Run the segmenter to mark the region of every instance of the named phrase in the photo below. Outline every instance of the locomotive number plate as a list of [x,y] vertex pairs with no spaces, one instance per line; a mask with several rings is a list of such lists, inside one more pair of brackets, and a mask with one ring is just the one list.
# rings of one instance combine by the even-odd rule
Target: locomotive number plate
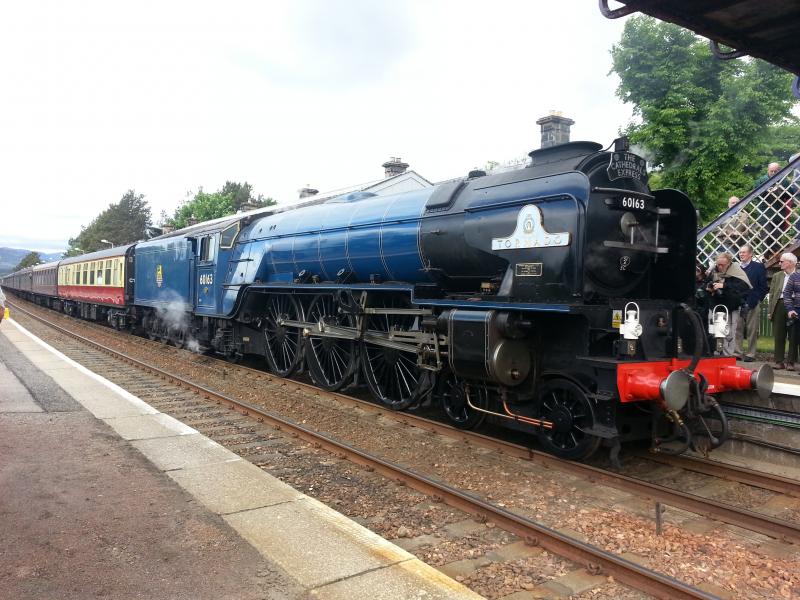
[[637,195],[630,194],[606,199],[605,203],[609,206],[616,209],[639,211],[653,212],[655,209],[651,201],[647,198]]
[[515,276],[532,277],[538,277],[542,275],[542,271],[543,263],[517,263],[515,266]]

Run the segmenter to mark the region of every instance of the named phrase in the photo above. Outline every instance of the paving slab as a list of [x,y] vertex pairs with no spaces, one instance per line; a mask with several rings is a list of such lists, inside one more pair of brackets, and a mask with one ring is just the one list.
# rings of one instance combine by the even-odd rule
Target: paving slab
[[50,354],[40,348],[32,347],[34,348],[22,350],[24,354],[35,355],[35,361],[37,368],[46,373],[55,370],[72,370],[74,367],[59,357]]
[[43,409],[35,401],[28,390],[10,370],[2,363],[0,363],[0,413],[33,412],[43,412]]
[[182,469],[223,462],[241,460],[241,458],[201,434],[191,434],[166,438],[158,438],[132,441],[131,444],[141,452],[159,469],[165,471],[177,469]]
[[304,497],[302,493],[273,477],[266,477],[260,468],[244,460],[209,464],[199,467],[182,469],[168,472],[169,476],[213,512],[222,515],[264,507],[295,500]]
[[127,399],[121,397],[112,390],[105,390],[95,390],[71,392],[74,398],[96,417],[100,419],[107,419],[152,414],[159,412],[143,403],[132,403]]
[[172,437],[178,435],[187,435],[199,433],[195,429],[163,413],[149,414],[117,417],[102,419],[123,438],[130,441],[163,437]]
[[[313,597],[334,600],[355,598],[449,600],[458,598],[477,599],[478,595],[389,542],[328,507],[286,485],[201,434],[150,407],[146,403],[40,342],[34,342],[16,323],[4,323],[12,335],[9,339],[0,332],[0,350],[5,341],[22,345],[22,351],[14,349],[15,357],[34,371],[37,362],[50,368],[51,375],[35,372],[74,405],[74,413],[59,413],[61,418],[78,415],[85,420],[93,419],[66,391],[78,396],[95,416],[103,416],[101,427],[111,427],[120,437],[102,435],[89,438],[127,445],[129,456],[146,459],[169,476],[160,485],[176,489],[199,502],[191,502],[241,537],[236,539],[271,562],[255,575],[262,584],[253,589],[259,599]],[[181,593],[156,593],[155,597],[196,599],[209,597],[202,586],[235,569],[222,563],[199,574]],[[145,590],[156,591],[173,580],[164,576],[157,581],[142,580],[140,571],[132,567]],[[96,558],[86,558],[100,580],[108,576]],[[105,466],[125,482],[128,470],[119,471],[119,458]],[[119,522],[111,509],[101,513],[101,523]],[[250,598],[244,593],[222,593],[211,597]],[[148,501],[143,508],[148,516],[159,516],[166,507],[153,512]],[[113,559],[122,549],[110,546],[101,550]],[[78,498],[88,502],[94,493],[75,489]],[[175,505],[176,514],[183,515],[188,505],[185,499]],[[153,536],[163,535],[164,527],[145,528]],[[69,564],[75,558],[62,552],[58,563]],[[484,525],[470,521],[466,528],[485,529]],[[125,495],[135,506],[140,493]],[[91,588],[93,597],[103,595],[102,589]],[[110,454],[101,452],[94,457],[101,461]],[[222,535],[211,531],[210,535],[218,542]],[[97,546],[84,535],[89,548]],[[158,564],[172,562],[159,557]],[[171,542],[169,534],[162,543]]]
[[381,600],[453,600],[457,599],[478,600],[484,598],[473,592],[417,559],[413,559],[375,571],[368,572],[312,590],[309,596],[323,600],[351,600],[358,599]]
[[412,560],[413,556],[312,498],[305,497],[299,500],[224,516],[225,520],[257,549],[276,560],[281,567],[303,585],[313,588],[369,571],[382,568],[403,561]]

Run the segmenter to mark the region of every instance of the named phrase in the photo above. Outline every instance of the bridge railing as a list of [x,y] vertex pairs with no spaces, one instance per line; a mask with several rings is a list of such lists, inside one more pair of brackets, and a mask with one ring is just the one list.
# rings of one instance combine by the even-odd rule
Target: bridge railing
[[753,248],[755,258],[771,264],[777,255],[791,247],[800,235],[800,156],[773,177],[758,187],[699,231],[697,235],[697,258],[707,267],[711,265],[717,252],[728,251],[735,255],[742,244],[749,243]]

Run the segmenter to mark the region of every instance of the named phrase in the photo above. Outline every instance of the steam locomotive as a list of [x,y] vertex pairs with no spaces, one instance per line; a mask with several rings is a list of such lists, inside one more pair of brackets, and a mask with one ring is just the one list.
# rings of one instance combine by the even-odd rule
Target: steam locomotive
[[714,356],[715,342],[693,308],[696,213],[689,199],[677,190],[649,190],[644,159],[631,152],[624,137],[609,151],[592,142],[574,142],[533,151],[529,167],[489,176],[481,172],[431,188],[388,196],[359,192],[293,210],[264,209],[201,224],[143,242],[44,265],[6,277],[2,284],[52,308],[198,350],[212,350],[234,360],[246,354],[263,356],[270,370],[285,378],[305,369],[316,384],[329,391],[365,383],[376,400],[395,410],[410,409],[435,401],[455,426],[472,429],[487,420],[536,435],[545,450],[569,459],[585,459],[605,444],[615,457],[622,441],[649,438],[654,449],[675,454],[693,447],[715,448],[727,438],[727,424],[714,396],[736,390],[772,391],[772,373],[768,365],[754,372],[737,366],[734,358]]

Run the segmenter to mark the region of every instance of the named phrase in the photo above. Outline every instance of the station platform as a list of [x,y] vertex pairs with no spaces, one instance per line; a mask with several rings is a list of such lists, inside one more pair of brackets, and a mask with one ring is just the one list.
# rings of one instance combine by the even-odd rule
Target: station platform
[[166,415],[56,351],[9,318],[0,324],[0,532],[0,598],[31,599],[69,598],[272,599],[476,599],[481,597],[403,550],[319,502],[295,490],[187,426]]

